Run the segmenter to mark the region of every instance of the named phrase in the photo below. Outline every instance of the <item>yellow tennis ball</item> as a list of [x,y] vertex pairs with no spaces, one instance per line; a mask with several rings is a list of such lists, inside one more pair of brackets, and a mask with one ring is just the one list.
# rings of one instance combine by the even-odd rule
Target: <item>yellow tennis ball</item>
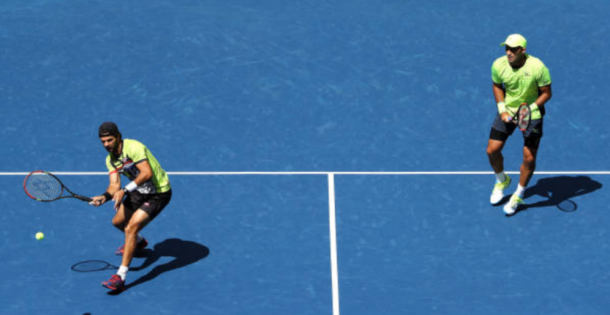
[[44,233],[41,232],[37,232],[35,236],[37,240],[41,240],[44,239]]

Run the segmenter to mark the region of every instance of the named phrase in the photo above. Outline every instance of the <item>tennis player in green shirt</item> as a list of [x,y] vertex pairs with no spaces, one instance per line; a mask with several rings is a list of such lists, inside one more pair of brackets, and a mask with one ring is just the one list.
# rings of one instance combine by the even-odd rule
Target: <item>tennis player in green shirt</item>
[[[111,122],[104,122],[99,129],[99,137],[103,145],[109,154],[106,158],[106,166],[109,172],[110,183],[107,189],[102,195],[93,197],[91,204],[95,206],[99,206],[109,201],[114,201],[114,208],[116,213],[112,221],[113,225],[125,233],[125,243],[116,250],[116,255],[122,255],[122,262],[116,274],[101,284],[115,293],[125,290],[125,278],[136,249],[144,249],[148,244],[147,240],[140,236],[139,232],[159,214],[171,200],[172,192],[168,176],[147,147],[139,141],[123,138],[116,125]],[[121,188],[121,175],[125,176],[130,182]]]
[[492,87],[498,111],[492,126],[487,147],[487,155],[496,177],[496,182],[490,198],[491,204],[496,205],[502,201],[505,189],[511,184],[511,179],[504,171],[504,161],[502,150],[508,137],[513,133],[517,126],[509,120],[522,102],[530,105],[532,113],[530,126],[523,133],[524,144],[523,149],[523,160],[520,170],[519,184],[508,202],[504,207],[504,212],[508,215],[513,215],[523,203],[524,191],[533,175],[536,165],[536,158],[543,131],[543,117],[545,113],[545,105],[552,96],[550,73],[546,66],[537,58],[526,53],[527,45],[526,39],[521,34],[511,34],[501,46],[505,46],[506,55],[499,58],[492,64]]

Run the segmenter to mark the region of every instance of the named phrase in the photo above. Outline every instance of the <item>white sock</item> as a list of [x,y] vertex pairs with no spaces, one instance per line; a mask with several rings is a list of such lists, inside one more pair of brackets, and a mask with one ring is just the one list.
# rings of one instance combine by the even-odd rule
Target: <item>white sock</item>
[[118,270],[117,273],[121,278],[124,282],[125,281],[126,275],[129,269],[129,267],[121,265]]
[[137,234],[136,241],[138,243],[144,238],[139,234]]
[[495,173],[496,178],[499,183],[501,183],[505,181],[506,181],[506,176],[504,171],[503,171],[499,173]]
[[521,198],[523,198],[525,189],[525,187],[524,187],[519,184],[516,190],[515,194],[516,194]]

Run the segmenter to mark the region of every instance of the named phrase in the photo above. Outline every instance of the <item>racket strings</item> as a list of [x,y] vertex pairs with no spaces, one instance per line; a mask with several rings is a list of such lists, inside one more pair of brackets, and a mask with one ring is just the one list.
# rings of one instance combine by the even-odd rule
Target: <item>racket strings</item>
[[528,107],[526,105],[519,110],[519,117],[518,124],[520,129],[523,130],[527,128],[529,124],[531,113]]
[[28,193],[33,197],[37,199],[44,200],[52,200],[57,198],[61,196],[63,192],[63,186],[55,178],[50,175],[43,173],[38,174],[33,174],[27,179],[25,187]]

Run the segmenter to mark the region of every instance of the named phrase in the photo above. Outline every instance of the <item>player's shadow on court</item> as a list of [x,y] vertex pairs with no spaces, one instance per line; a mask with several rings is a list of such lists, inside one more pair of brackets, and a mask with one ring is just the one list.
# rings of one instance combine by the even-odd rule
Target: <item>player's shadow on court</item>
[[[518,211],[523,211],[535,208],[554,206],[563,211],[570,212],[576,211],[578,205],[571,199],[580,196],[591,193],[602,188],[602,184],[594,180],[587,176],[559,176],[540,179],[535,185],[530,187],[525,192],[524,199],[527,203]],[[526,199],[536,195],[543,197],[548,199],[528,204]]]
[[146,269],[163,257],[173,257],[174,259],[167,263],[156,266],[146,274],[133,282],[128,282],[126,286],[129,289],[154,279],[163,273],[187,266],[207,257],[210,252],[209,248],[195,242],[182,240],[173,238],[154,245],[153,249],[146,249],[138,251],[135,256],[139,258],[146,258],[142,265],[130,268],[130,271],[137,271]]

